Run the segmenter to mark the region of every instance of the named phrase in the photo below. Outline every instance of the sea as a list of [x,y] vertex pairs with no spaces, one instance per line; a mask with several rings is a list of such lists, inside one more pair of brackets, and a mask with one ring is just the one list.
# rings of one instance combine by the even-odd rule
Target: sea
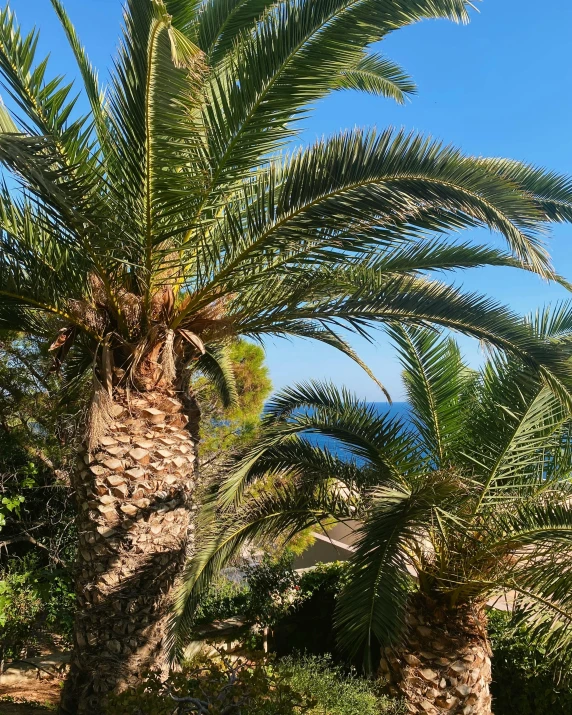
[[372,403],[368,403],[375,407],[376,411],[383,415],[388,414],[392,417],[401,417],[404,422],[408,421],[411,407],[408,402],[395,402],[391,404],[384,402],[374,402]]

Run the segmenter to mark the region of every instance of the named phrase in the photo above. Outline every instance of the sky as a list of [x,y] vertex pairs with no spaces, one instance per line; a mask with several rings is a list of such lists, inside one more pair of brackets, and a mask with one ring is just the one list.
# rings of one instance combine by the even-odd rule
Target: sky
[[[572,24],[572,4],[567,0],[553,0],[541,5],[535,0],[482,0],[469,25],[461,26],[440,20],[428,21],[397,31],[382,42],[378,49],[405,68],[417,83],[418,93],[402,107],[389,100],[353,92],[338,92],[322,101],[306,122],[300,141],[306,143],[350,127],[393,126],[423,132],[474,155],[510,157],[572,175],[572,72],[570,68],[570,28]],[[267,357],[275,389],[307,379],[331,380],[349,387],[361,397],[374,401],[382,400],[381,392],[364,372],[344,356],[314,342],[275,340],[266,343]],[[486,293],[523,314],[569,297],[563,288],[545,283],[538,277],[510,268],[479,268],[448,277],[466,290]],[[121,0],[65,0],[66,7],[91,58],[103,78],[111,64],[121,23]],[[41,28],[41,49],[50,53],[52,71],[72,76],[77,72],[49,0],[10,0],[24,29]],[[381,332],[373,344],[353,339],[352,344],[397,401],[404,399],[399,363],[391,345]],[[557,272],[572,281],[572,226],[554,226],[547,241]],[[476,366],[482,358],[477,342],[464,337],[459,340],[469,363]],[[502,245],[499,239],[481,230],[464,233],[463,238]]]

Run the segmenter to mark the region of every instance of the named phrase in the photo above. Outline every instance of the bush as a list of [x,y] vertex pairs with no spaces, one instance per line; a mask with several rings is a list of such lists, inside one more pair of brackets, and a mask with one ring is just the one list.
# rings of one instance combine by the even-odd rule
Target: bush
[[238,583],[222,575],[214,582],[206,593],[202,596],[194,618],[194,623],[198,625],[243,615],[249,622],[270,627],[297,605],[299,598],[298,576],[292,569],[293,555],[286,551],[278,558],[265,554],[261,563],[243,568],[246,583]]
[[280,661],[277,668],[294,690],[315,701],[315,705],[311,711],[312,715],[392,715],[404,712],[400,702],[380,695],[374,682],[357,676],[355,671],[346,674],[340,667],[333,665],[331,656],[321,656],[287,657]]
[[0,672],[2,672],[5,658],[19,658],[26,645],[28,645],[33,635],[42,604],[35,589],[28,584],[24,576],[6,573],[0,576]]
[[261,563],[245,569],[249,589],[247,615],[252,621],[263,626],[273,626],[299,605],[301,598],[299,576],[294,572],[292,566],[295,556],[287,550],[276,558],[265,554]]
[[138,687],[108,698],[107,711],[110,715],[181,715],[185,713],[208,713],[212,715],[295,715],[309,712],[315,702],[291,687],[287,680],[268,660],[253,661],[242,659],[231,662],[221,651],[219,659],[198,659],[186,665],[181,673],[173,674],[166,682],[162,682],[159,673],[150,673]]
[[317,594],[321,595],[330,594],[337,596],[347,581],[348,567],[347,562],[336,561],[328,563],[317,563],[314,568],[306,571],[302,574],[300,581],[300,590],[305,597],[309,598]]
[[314,568],[303,573],[300,578],[299,585],[300,600],[297,608],[286,615],[274,628],[272,646],[279,655],[286,655],[295,651],[306,652],[318,655],[328,653],[338,656],[335,633],[333,626],[333,617],[337,597],[345,582],[348,566],[343,562],[333,562],[326,564],[317,564]]
[[288,550],[276,558],[266,553],[261,562],[243,569],[245,583],[237,583],[222,574],[201,598],[194,620],[197,625],[243,615],[248,621],[264,626],[271,626],[297,607],[303,598],[298,575],[292,569],[294,555]]
[[42,567],[37,555],[33,554],[21,559],[10,559],[5,569],[0,572],[0,661],[6,658],[16,658],[34,653],[37,639],[43,635],[57,634],[67,640],[71,638],[75,605],[75,599],[71,575],[67,570]]
[[233,581],[221,575],[202,597],[194,619],[196,624],[210,623],[214,621],[227,619],[236,616],[245,614],[248,609],[249,590],[247,586]]
[[333,666],[330,657],[290,657],[276,663],[261,657],[259,661],[241,660],[230,661],[222,652],[217,660],[199,659],[185,666],[182,672],[171,676],[166,682],[162,682],[158,674],[150,673],[138,687],[108,699],[107,712],[114,715],[181,715],[185,713],[207,712],[211,715],[293,715],[304,713],[311,715],[396,715],[403,712],[398,702],[378,695],[374,683],[357,677],[355,673],[346,674],[339,668]]
[[493,673],[492,695],[495,715],[569,715],[572,711],[572,689],[568,686],[557,686],[561,675],[558,671],[558,665],[546,657],[546,653],[536,645],[524,626],[513,630],[508,614],[492,610],[489,614],[489,628],[493,649],[492,669]]

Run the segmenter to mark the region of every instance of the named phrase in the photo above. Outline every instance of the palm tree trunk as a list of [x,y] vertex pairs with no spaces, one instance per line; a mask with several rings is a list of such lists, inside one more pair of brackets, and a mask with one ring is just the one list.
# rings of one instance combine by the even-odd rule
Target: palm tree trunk
[[76,583],[78,609],[76,619],[71,669],[62,696],[61,712],[71,715],[97,715],[103,711],[106,694],[134,685],[142,671],[151,668],[167,669],[164,637],[175,588],[189,548],[189,536],[192,532],[193,496],[196,480],[199,411],[194,401],[184,406],[173,395],[157,392],[140,393],[132,399],[119,390],[113,407],[114,418],[95,452],[81,452],[74,484],[77,498],[79,542]]
[[411,602],[409,634],[403,647],[398,649],[383,649],[380,669],[392,692],[401,695],[405,700],[408,712],[423,715],[432,715],[444,713],[451,715],[491,715],[491,650],[486,628],[486,616],[482,608],[475,606],[465,606],[454,609],[442,609],[429,599],[418,596]]

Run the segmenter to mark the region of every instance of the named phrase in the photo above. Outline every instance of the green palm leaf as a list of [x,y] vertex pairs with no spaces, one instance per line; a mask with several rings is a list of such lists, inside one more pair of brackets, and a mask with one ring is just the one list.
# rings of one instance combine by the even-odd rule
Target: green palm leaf
[[480,161],[490,170],[517,184],[523,189],[533,196],[539,207],[551,221],[562,222],[569,221],[572,215],[572,183],[569,177],[555,172],[549,172],[541,168],[506,159],[485,159]]
[[[336,440],[341,451],[368,466],[377,480],[390,478],[398,483],[401,475],[418,462],[419,456],[413,434],[407,431],[402,421],[386,415],[379,415],[373,405],[367,409],[346,391],[341,391],[331,384],[314,382],[288,389],[271,399],[266,406],[264,423],[266,427],[264,438],[248,451],[225,481],[220,490],[219,502],[224,509],[240,502],[248,485],[265,470],[287,462],[292,459],[292,452],[288,450],[288,442],[295,441],[295,449],[307,456],[306,450],[313,451],[297,438],[314,434],[324,435]],[[338,460],[329,475],[336,474],[339,481],[346,482]],[[295,469],[302,470],[302,465],[297,461]],[[352,467],[350,473],[355,480],[355,471]],[[333,466],[326,460],[327,469]]]
[[[399,648],[406,636],[406,615],[414,590],[452,616],[457,608],[481,609],[490,598],[516,596],[513,621],[526,623],[547,650],[548,657],[560,658],[563,667],[568,667],[567,653],[572,637],[572,618],[570,557],[572,545],[572,451],[570,406],[544,384],[542,374],[524,361],[494,353],[480,372],[468,370],[454,341],[425,328],[404,327],[401,323],[390,330],[400,352],[409,394],[414,431],[332,384],[311,383],[284,390],[269,401],[260,438],[240,458],[212,499],[222,515],[221,534],[233,532],[227,525],[237,518],[253,539],[279,537],[288,540],[310,523],[305,507],[330,519],[360,519],[356,549],[351,558],[348,582],[338,599],[335,620],[340,645],[352,658],[362,653],[369,668],[378,645]],[[563,304],[522,325],[540,340],[569,340],[569,308]],[[322,513],[315,500],[317,487],[343,498],[351,516],[340,507],[326,508],[328,496],[323,492]],[[194,581],[180,602],[181,611],[199,595]],[[216,550],[198,557],[195,568],[214,562]],[[269,512],[258,512],[260,492],[271,506]],[[292,502],[282,501],[279,515],[274,506],[292,488]],[[266,531],[266,514],[272,524]]]
[[415,329],[397,325],[389,328],[389,333],[398,347],[408,399],[413,408],[412,421],[435,462],[437,467],[446,467],[451,451],[459,440],[459,432],[462,422],[459,418],[459,414],[463,409],[463,401],[474,380],[474,375],[463,363],[459,349],[452,338],[443,338],[437,332],[424,329]]
[[362,58],[356,61],[353,65],[348,67],[340,73],[339,89],[355,89],[393,99],[399,103],[404,104],[407,96],[416,93],[416,88],[413,82],[398,65],[377,54],[365,54]]
[[411,566],[410,552],[423,536],[427,523],[437,508],[447,508],[458,486],[447,480],[425,480],[414,481],[409,488],[379,487],[373,491],[368,517],[360,531],[355,553],[350,560],[350,573],[347,585],[341,593],[336,609],[335,624],[339,631],[339,641],[349,655],[355,656],[362,651],[365,655],[365,665],[371,670],[372,647],[377,644],[392,645],[403,635],[407,600],[411,589],[411,578],[406,567]]
[[192,631],[193,616],[202,595],[216,576],[232,558],[238,554],[243,546],[253,539],[269,539],[286,533],[293,535],[313,526],[318,528],[334,519],[351,519],[353,514],[351,506],[335,485],[313,481],[308,479],[281,485],[276,488],[253,497],[246,508],[238,513],[234,512],[221,522],[213,522],[213,512],[210,504],[205,505],[199,526],[203,546],[199,554],[188,563],[184,579],[184,584],[179,593],[172,622],[169,631],[170,648],[173,658],[180,650],[180,645],[187,641]]
[[211,64],[215,64],[223,59],[228,52],[233,48],[237,40],[249,30],[253,30],[256,21],[260,19],[266,10],[276,3],[269,0],[208,0],[201,4],[199,22],[199,44],[201,48],[207,55]]
[[401,26],[428,17],[447,17],[457,20],[467,20],[466,3],[461,0],[436,1],[432,0],[401,0],[391,8],[381,5],[373,0],[325,0],[319,3],[286,0],[274,4],[252,33],[245,33],[243,41],[236,46],[233,55],[213,78],[207,121],[210,129],[211,147],[217,166],[212,182],[213,190],[217,191],[218,177],[246,163],[259,162],[262,157],[280,147],[293,134],[289,124],[300,115],[302,109],[335,88],[340,73],[361,57],[364,46]]
[[50,0],[66,34],[68,41],[76,59],[83,82],[86,95],[91,107],[95,124],[99,134],[99,143],[104,148],[107,140],[106,131],[106,120],[104,106],[104,97],[100,89],[96,71],[90,62],[61,0]]
[[217,391],[224,407],[229,408],[236,405],[238,398],[236,383],[234,372],[228,349],[226,346],[207,346],[205,354],[198,359],[192,369],[197,370],[210,380]]

